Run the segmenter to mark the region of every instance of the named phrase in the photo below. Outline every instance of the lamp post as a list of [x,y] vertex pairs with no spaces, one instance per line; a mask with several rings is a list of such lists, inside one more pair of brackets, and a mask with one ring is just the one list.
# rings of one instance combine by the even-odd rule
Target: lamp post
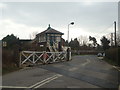
[[74,25],[74,22],[70,22],[72,23],[68,24],[68,38],[67,39],[69,44],[69,27],[70,25]]
[[74,22],[70,22],[72,23],[68,24],[68,36],[67,40],[68,38],[68,42],[67,55],[67,61],[71,60],[71,52],[69,46],[69,27],[70,25],[74,25]]

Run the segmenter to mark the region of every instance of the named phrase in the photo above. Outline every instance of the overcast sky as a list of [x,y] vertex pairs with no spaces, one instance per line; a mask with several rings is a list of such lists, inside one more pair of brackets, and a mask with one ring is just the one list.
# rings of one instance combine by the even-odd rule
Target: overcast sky
[[16,2],[18,3],[10,2],[11,3],[5,2],[7,3],[0,3],[0,10],[2,10],[1,16],[0,18],[2,19],[0,22],[0,39],[1,39],[7,35],[12,33],[21,39],[30,39],[30,37],[29,35],[34,32],[38,32],[38,33],[47,29],[49,23],[51,26],[51,27],[55,29],[64,33],[63,39],[67,39],[67,36],[68,24],[73,21],[75,22],[75,24],[70,26],[70,38],[80,37],[78,36],[83,35],[90,36],[88,35],[95,36],[98,40],[103,36],[101,35],[106,35],[114,31],[113,28],[113,22],[118,20],[118,3],[116,2],[73,2],[75,3],[67,2],[42,2]]

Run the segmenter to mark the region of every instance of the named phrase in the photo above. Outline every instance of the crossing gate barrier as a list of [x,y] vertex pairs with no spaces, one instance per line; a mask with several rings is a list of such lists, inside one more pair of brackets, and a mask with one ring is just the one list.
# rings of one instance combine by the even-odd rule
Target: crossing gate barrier
[[67,56],[68,56],[66,51],[60,52],[50,52],[42,51],[44,52],[32,51],[21,51],[20,54],[20,66],[24,64],[45,64],[57,62],[66,61],[67,60]]

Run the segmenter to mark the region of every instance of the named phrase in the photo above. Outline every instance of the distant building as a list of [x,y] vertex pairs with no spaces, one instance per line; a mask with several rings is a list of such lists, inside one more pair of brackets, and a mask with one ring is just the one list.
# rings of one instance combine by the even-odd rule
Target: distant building
[[2,42],[2,47],[7,47],[7,42],[5,41]]
[[[47,48],[47,47],[52,46],[52,47],[56,46],[56,48],[60,50],[61,46],[62,42],[61,44],[62,40],[62,35],[63,35],[65,34],[61,32],[54,29],[50,27],[50,23],[49,26],[47,29],[47,30],[44,31],[38,34],[37,34],[35,39],[37,43],[41,46],[43,46]],[[52,51],[52,50],[51,49],[51,51]]]
[[27,43],[31,43],[33,41],[30,39],[21,39],[19,40],[21,45],[23,45]]

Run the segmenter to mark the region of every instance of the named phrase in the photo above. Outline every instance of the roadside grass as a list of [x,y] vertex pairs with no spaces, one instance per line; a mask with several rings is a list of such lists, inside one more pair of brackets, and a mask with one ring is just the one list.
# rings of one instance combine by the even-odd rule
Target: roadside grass
[[3,75],[16,71],[22,69],[17,67],[13,67],[7,66],[9,67],[2,67],[2,75]]
[[103,60],[112,65],[117,66],[118,66],[118,63],[113,60],[109,59],[105,57],[104,56]]
[[72,53],[71,56],[74,56],[79,55],[79,54]]

